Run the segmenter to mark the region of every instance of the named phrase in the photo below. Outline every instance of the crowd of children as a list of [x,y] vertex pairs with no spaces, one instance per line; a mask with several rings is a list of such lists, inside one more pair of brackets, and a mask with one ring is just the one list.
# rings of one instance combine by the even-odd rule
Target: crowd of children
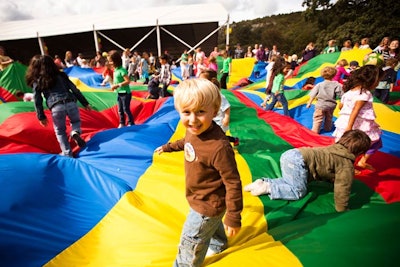
[[[226,135],[230,121],[230,104],[220,90],[228,89],[227,80],[232,68],[231,52],[227,49],[214,52],[207,58],[199,46],[193,57],[185,49],[180,58],[182,82],[173,90],[174,105],[186,130],[185,138],[155,148],[155,153],[185,151],[186,195],[190,210],[183,228],[178,252],[174,266],[200,266],[206,256],[222,252],[228,245],[227,237],[236,235],[241,228],[242,186],[233,148],[239,145],[239,138]],[[311,108],[315,100],[312,131],[319,135],[322,127],[325,132],[333,131],[334,144],[326,147],[312,148],[294,148],[283,153],[280,159],[281,177],[263,177],[245,186],[244,190],[255,196],[266,194],[272,199],[298,200],[307,194],[307,185],[310,181],[319,180],[334,183],[334,207],[339,213],[348,210],[352,181],[361,169],[376,170],[367,160],[382,147],[382,131],[377,123],[373,105],[373,96],[387,104],[396,81],[399,61],[393,54],[388,41],[383,41],[374,51],[385,54],[385,66],[369,65],[359,66],[359,62],[339,59],[335,65],[322,67],[320,74],[323,80],[317,83],[313,76],[304,85],[304,90],[309,90],[306,108]],[[26,76],[27,84],[33,88],[32,98],[40,124],[46,128],[48,121],[44,113],[43,96],[51,113],[54,129],[62,155],[72,157],[72,151],[66,131],[66,117],[70,121],[72,129],[70,136],[81,148],[87,144],[81,136],[80,114],[76,101],[80,102],[87,110],[91,110],[89,103],[64,72],[59,71],[62,62],[56,61],[50,57],[37,55],[31,59]],[[156,67],[156,60],[152,55],[145,52],[142,57],[125,51],[121,53],[113,49],[105,55],[102,87],[108,85],[116,92],[119,117],[119,128],[136,124],[130,108],[132,97],[130,83],[141,78],[148,87],[148,99],[156,99],[173,95],[168,92],[172,77],[170,60],[166,54],[160,57]],[[294,66],[276,51],[271,51],[267,63],[265,98],[261,105],[266,110],[273,110],[277,102],[281,103],[284,115],[290,116],[284,85],[288,72],[293,72]],[[331,40],[323,53],[339,51],[335,42]],[[217,56],[223,57],[222,68],[218,69],[215,60]],[[339,101],[339,117],[333,123],[333,114]],[[67,53],[64,65],[73,64],[71,54]],[[83,65],[83,59],[76,58],[76,63]],[[351,49],[348,41],[344,50]],[[218,82],[218,71],[222,77]],[[366,45],[364,38],[361,45]]]

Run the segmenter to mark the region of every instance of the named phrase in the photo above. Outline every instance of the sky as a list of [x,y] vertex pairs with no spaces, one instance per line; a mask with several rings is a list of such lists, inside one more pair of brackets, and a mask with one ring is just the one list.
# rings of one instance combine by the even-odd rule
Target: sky
[[99,13],[121,9],[134,9],[135,7],[148,8],[155,6],[185,5],[189,4],[212,3],[219,2],[223,5],[230,15],[230,22],[238,22],[244,20],[250,20],[262,17],[299,11],[306,10],[301,5],[304,0],[120,0],[116,1],[108,0],[0,0],[0,23],[8,21],[38,19],[67,15],[79,15]]

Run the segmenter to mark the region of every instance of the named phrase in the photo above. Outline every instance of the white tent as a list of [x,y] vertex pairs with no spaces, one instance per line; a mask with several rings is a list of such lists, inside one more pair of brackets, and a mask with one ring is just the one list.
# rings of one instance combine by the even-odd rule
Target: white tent
[[[135,44],[131,45],[131,50],[133,49],[150,34],[156,30],[157,36],[157,46],[158,54],[161,55],[161,48],[160,31],[163,31],[173,37],[191,50],[200,44],[210,36],[215,33],[223,26],[229,27],[229,16],[225,8],[218,3],[207,4],[185,5],[135,9],[131,10],[113,11],[102,14],[79,15],[69,16],[57,16],[49,18],[37,20],[33,20],[13,21],[0,24],[0,43],[5,41],[37,38],[42,54],[44,53],[42,42],[42,38],[54,36],[59,36],[78,33],[93,32],[94,43],[95,45],[94,49],[98,50],[98,34],[112,42],[121,49],[125,48],[101,32],[109,30],[138,28],[152,26],[151,31]],[[174,25],[206,23],[217,22],[218,27],[196,44],[189,44],[183,39],[178,37],[173,33],[164,28],[165,26]],[[229,37],[227,37],[227,43],[229,43]]]

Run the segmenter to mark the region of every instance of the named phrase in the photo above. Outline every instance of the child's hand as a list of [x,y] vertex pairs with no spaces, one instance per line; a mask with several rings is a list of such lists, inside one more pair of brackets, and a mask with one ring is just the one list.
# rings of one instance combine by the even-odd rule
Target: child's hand
[[42,126],[45,127],[48,125],[48,121],[46,117],[45,119],[43,119],[39,121]]
[[311,104],[309,103],[307,103],[306,108],[310,108]]
[[88,111],[89,111],[93,110],[90,104],[89,103],[86,107],[85,105],[85,109]]
[[241,227],[231,227],[224,224],[224,228],[226,233],[228,237],[232,237],[234,236],[240,231]]
[[162,146],[158,147],[154,150],[154,152],[159,154],[159,155],[164,152],[162,148]]

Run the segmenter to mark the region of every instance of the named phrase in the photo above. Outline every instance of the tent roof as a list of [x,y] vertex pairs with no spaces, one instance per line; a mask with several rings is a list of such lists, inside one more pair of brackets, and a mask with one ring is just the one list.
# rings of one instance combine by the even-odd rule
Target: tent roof
[[44,19],[14,21],[1,23],[0,41],[35,38],[38,36],[43,37],[85,32],[96,30],[105,30],[131,28],[146,27],[160,25],[170,25],[200,23],[213,22],[226,22],[228,18],[228,13],[224,7],[218,3],[206,4],[183,5],[136,9],[128,10],[112,11],[102,14],[78,15],[48,18]]

